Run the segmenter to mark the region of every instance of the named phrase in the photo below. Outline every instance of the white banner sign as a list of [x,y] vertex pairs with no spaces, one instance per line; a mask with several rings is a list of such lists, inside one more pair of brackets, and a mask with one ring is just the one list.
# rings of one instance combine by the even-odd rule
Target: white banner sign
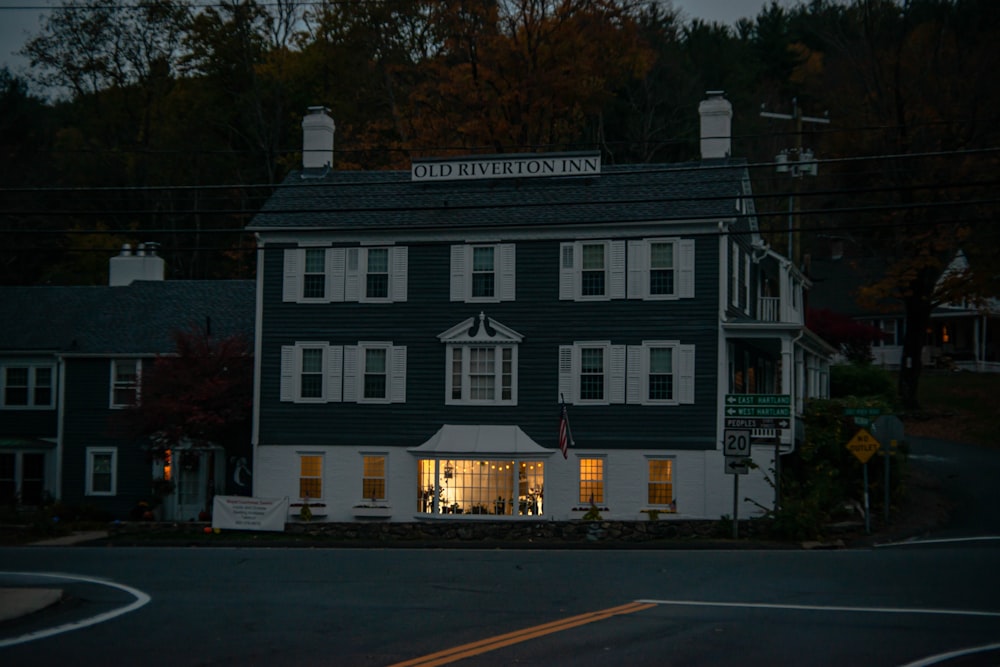
[[411,181],[439,181],[493,179],[556,176],[580,176],[601,174],[601,154],[557,154],[547,155],[534,155],[488,156],[450,159],[434,159],[423,161],[414,161],[411,165]]
[[288,498],[260,498],[241,496],[214,496],[212,527],[222,529],[273,531],[284,532],[289,503]]

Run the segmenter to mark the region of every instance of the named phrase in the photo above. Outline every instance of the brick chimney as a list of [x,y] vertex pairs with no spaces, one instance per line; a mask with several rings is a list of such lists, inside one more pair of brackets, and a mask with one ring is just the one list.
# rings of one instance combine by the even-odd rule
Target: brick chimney
[[731,152],[731,134],[732,106],[730,102],[724,98],[724,91],[705,91],[708,98],[699,103],[701,160],[727,158]]
[[308,107],[308,112],[302,122],[303,135],[302,162],[303,170],[332,169],[333,158],[335,123],[333,119],[328,115],[329,109],[322,106]]

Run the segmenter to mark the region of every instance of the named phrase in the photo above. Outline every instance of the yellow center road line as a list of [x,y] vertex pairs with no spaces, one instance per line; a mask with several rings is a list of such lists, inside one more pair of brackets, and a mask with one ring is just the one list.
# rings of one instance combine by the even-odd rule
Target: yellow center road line
[[417,658],[394,664],[389,667],[433,667],[446,664],[553,633],[559,632],[583,625],[607,619],[613,616],[634,613],[658,606],[652,602],[633,602],[603,610],[583,614],[524,629],[462,645]]

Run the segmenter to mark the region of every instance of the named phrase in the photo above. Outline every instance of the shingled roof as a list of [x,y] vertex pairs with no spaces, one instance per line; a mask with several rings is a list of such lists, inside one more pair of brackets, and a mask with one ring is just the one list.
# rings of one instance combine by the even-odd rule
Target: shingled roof
[[489,228],[628,223],[670,220],[714,220],[735,218],[746,177],[745,160],[730,159],[674,164],[605,166],[599,175],[435,182],[413,182],[409,171],[333,171],[318,177],[298,171],[289,174],[248,227],[250,231],[308,230],[436,230],[480,227]]
[[253,281],[231,280],[200,281],[136,281],[127,286],[78,286],[0,287],[0,351],[32,352],[37,351],[88,354],[151,354],[172,352],[176,348],[170,334],[176,330],[208,325],[217,337],[240,334],[252,341],[254,333],[255,289]]

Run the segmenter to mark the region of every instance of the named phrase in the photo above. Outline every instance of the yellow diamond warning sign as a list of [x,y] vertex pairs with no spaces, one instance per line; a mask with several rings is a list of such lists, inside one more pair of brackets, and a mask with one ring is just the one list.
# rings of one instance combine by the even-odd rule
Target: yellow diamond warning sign
[[864,464],[879,450],[880,444],[866,429],[860,429],[846,445],[849,450]]

